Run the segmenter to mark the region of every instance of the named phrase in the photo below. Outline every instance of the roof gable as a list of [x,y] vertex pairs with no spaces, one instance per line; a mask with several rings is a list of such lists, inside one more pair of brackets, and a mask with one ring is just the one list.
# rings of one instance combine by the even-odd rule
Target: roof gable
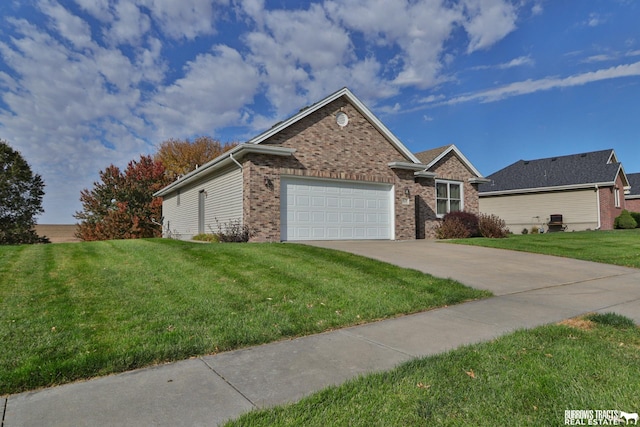
[[420,152],[415,155],[420,161],[422,163],[427,165],[427,170],[431,169],[434,166],[442,159],[449,154],[453,152],[464,165],[474,174],[479,178],[483,178],[480,173],[462,153],[455,145],[451,144],[451,145],[444,146]]
[[283,121],[278,123],[271,128],[253,138],[246,143],[251,144],[259,144],[282,131],[288,127],[317,111],[332,102],[343,97],[357,109],[386,139],[407,159],[414,163],[420,163],[413,153],[364,105],[348,88],[345,87],[317,102],[307,107],[303,108],[295,115]]
[[489,183],[479,186],[480,193],[511,192],[518,192],[518,190],[550,189],[558,187],[575,187],[599,184],[613,185],[619,173],[621,173],[625,184],[627,180],[621,165],[617,160],[613,149],[533,160],[521,160],[488,176]]
[[625,196],[628,198],[640,198],[640,173],[635,173],[631,174],[628,174],[627,177],[630,187],[630,192]]

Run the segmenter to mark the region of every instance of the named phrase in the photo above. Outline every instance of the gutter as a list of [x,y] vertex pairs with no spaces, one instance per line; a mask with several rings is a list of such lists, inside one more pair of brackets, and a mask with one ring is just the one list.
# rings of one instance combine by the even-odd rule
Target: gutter
[[292,156],[296,150],[292,148],[280,147],[275,147],[263,145],[255,145],[241,144],[205,164],[153,194],[154,197],[162,197],[204,176],[204,174],[213,172],[233,163],[234,163],[242,168],[242,166],[237,160],[234,154],[239,158],[247,154],[253,153],[280,156]]
[[600,183],[579,184],[551,187],[543,187],[519,189],[496,191],[487,191],[479,193],[479,197],[494,196],[514,194],[536,193],[583,189],[589,189],[594,188],[594,184],[597,188],[610,186],[614,186],[616,182],[602,182]]

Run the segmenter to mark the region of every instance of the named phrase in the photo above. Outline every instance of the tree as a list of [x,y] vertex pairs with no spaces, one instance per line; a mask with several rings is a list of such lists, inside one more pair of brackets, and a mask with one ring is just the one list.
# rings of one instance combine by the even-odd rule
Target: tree
[[161,217],[162,198],[152,197],[155,192],[167,185],[170,181],[165,172],[164,166],[150,156],[141,156],[139,161],[130,161],[123,174],[118,167],[111,165],[99,173],[100,181],[94,183],[94,188],[90,190],[86,189],[82,190],[80,200],[84,209],[73,216],[80,221],[76,235],[83,240],[91,241],[95,240],[124,239],[155,237],[161,236],[161,227],[158,223]]
[[168,174],[172,180],[178,176],[186,174],[236,146],[236,142],[221,144],[219,141],[207,136],[197,137],[192,143],[189,139],[184,140],[170,139],[161,143],[154,157],[155,161],[160,161],[164,166]]
[[44,182],[40,175],[32,173],[31,169],[20,153],[12,149],[7,142],[0,140],[0,244],[45,243],[49,240],[45,237],[39,237],[34,230],[36,216],[44,212],[42,201],[44,194]]

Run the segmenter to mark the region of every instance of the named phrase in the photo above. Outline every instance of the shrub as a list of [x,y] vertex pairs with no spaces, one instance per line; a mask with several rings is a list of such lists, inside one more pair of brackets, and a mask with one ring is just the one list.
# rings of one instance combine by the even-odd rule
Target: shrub
[[619,216],[615,218],[614,224],[614,228],[619,229],[631,229],[636,228],[638,224],[629,211],[623,210]]
[[225,223],[220,224],[216,218],[216,222],[218,230],[215,234],[218,236],[219,242],[248,242],[253,233],[248,225],[244,225],[240,219],[230,221]]
[[526,235],[528,234],[529,230],[527,228],[523,228],[522,232],[521,233],[521,234]]
[[630,214],[636,222],[637,224],[636,228],[640,228],[640,212],[630,212]]
[[459,211],[447,213],[442,220],[445,222],[454,218],[458,219],[462,223],[469,233],[469,237],[476,237],[480,236],[479,229],[478,220],[478,216],[470,212]]
[[446,218],[436,227],[435,231],[437,239],[450,239],[467,238],[471,236],[470,232],[462,221],[462,220],[456,217]]
[[531,230],[531,234],[539,234],[539,228],[537,226],[533,226]]
[[493,214],[481,214],[479,218],[479,229],[480,233],[483,237],[492,238],[505,238],[509,233],[509,231],[504,220]]
[[219,236],[216,234],[203,233],[193,236],[192,240],[210,242],[214,243],[219,242]]

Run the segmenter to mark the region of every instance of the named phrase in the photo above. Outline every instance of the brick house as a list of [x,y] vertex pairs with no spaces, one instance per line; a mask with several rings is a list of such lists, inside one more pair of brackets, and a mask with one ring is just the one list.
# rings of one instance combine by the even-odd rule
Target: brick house
[[521,160],[488,176],[489,182],[479,185],[480,212],[498,215],[514,233],[520,233],[524,229],[528,230],[535,226],[549,231],[560,230],[575,231],[591,229],[613,230],[615,218],[626,208],[625,197],[631,188],[626,174],[613,149],[534,160]]
[[395,137],[349,89],[343,88],[268,130],[182,177],[154,195],[163,197],[164,236],[190,240],[195,234],[216,232],[219,226],[233,222],[245,224],[251,228],[253,241],[368,239],[404,240],[433,237],[435,226],[447,211],[462,210],[478,213],[478,184],[485,180],[454,144],[414,155]]

